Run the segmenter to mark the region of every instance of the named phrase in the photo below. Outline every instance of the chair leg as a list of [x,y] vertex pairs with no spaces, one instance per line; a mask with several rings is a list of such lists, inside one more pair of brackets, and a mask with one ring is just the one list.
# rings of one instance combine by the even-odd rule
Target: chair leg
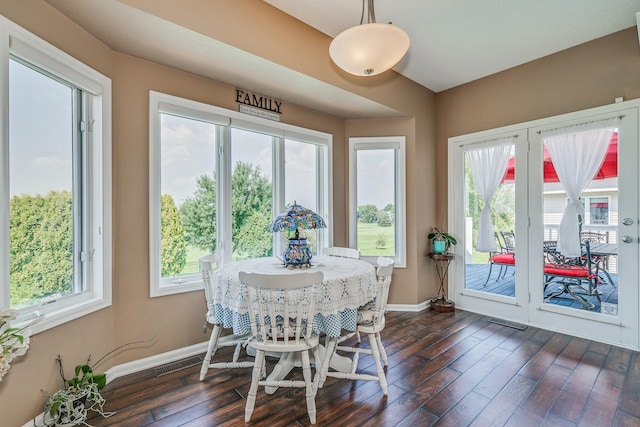
[[375,361],[378,378],[380,385],[384,395],[388,395],[388,391],[386,377],[381,363],[380,356],[380,352],[377,343],[376,339],[375,334],[368,334],[370,344],[373,356]]
[[332,356],[335,351],[338,339],[336,338],[331,338],[327,336],[326,344],[325,357],[322,363],[320,376],[318,385],[321,389],[326,379],[329,367],[329,363]]
[[264,357],[264,351],[260,350],[256,350],[255,363],[253,368],[251,385],[247,396],[247,400],[245,410],[245,422],[249,422],[251,418],[255,405],[258,387],[263,371],[262,367],[265,362]]
[[487,278],[484,284],[483,283],[483,288],[487,284],[491,276],[492,271],[493,263],[490,263],[490,270],[488,274]]
[[382,361],[384,366],[388,366],[388,361],[386,352],[384,346],[382,342],[380,333],[379,332],[375,334],[381,358]]
[[239,356],[240,356],[241,348],[242,344],[241,343],[237,343],[239,344],[236,344],[232,361],[235,363],[238,362]]
[[306,350],[301,352],[301,357],[303,374],[305,385],[305,393],[308,413],[310,420],[311,424],[316,424],[316,412],[315,399],[316,391],[314,385],[316,381],[312,381],[309,353]]
[[213,328],[208,345],[207,351],[204,358],[201,368],[199,381],[203,381],[209,368],[209,364],[217,349],[217,345],[220,334],[222,329],[220,325],[216,324]]

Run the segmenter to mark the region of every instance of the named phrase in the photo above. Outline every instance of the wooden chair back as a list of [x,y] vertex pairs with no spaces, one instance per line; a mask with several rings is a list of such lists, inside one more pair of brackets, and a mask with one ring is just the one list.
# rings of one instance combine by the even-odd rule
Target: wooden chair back
[[312,328],[315,311],[316,293],[317,286],[323,282],[323,272],[305,272],[282,274],[268,274],[239,272],[239,280],[245,285],[249,316],[253,339],[268,345],[279,346],[295,345],[303,341],[308,342],[313,332]]
[[201,256],[199,259],[199,265],[204,285],[205,297],[208,311],[207,316],[209,321],[209,317],[213,316],[214,310],[213,298],[214,288],[213,278],[215,269],[217,269],[221,261],[221,256],[217,253],[213,253]]
[[388,299],[389,292],[394,266],[394,260],[386,257],[377,257],[377,264],[376,272],[378,287],[375,302],[373,321],[375,326],[384,322],[384,316]]
[[323,248],[322,255],[329,256],[341,257],[345,258],[358,259],[360,258],[360,253],[358,249],[342,247],[329,247],[327,248]]

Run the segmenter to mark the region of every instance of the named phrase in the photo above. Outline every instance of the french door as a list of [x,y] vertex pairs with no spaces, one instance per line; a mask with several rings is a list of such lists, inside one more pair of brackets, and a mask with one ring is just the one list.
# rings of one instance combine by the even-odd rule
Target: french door
[[[640,102],[633,101],[450,139],[449,152],[449,231],[457,237],[456,261],[451,265],[449,294],[459,308],[521,323],[632,348],[639,348],[639,316],[638,190],[638,113]],[[569,259],[580,264],[576,277],[567,277],[565,270],[559,270],[558,259]],[[594,252],[587,261],[585,250],[587,244]],[[574,258],[566,256],[575,248]]]

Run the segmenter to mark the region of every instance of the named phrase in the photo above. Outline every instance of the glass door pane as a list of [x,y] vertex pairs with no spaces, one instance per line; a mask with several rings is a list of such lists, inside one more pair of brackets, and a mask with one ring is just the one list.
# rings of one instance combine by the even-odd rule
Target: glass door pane
[[[465,236],[464,243],[465,263],[465,288],[475,291],[510,297],[515,297],[515,190],[516,170],[515,143],[502,146],[501,152],[496,154],[492,151],[495,147],[488,146],[484,148],[473,147],[465,154]],[[490,241],[480,242],[480,227],[482,212],[487,202],[491,205],[491,223],[486,223],[484,227],[493,227],[483,233],[489,233]],[[484,162],[478,161],[475,167],[473,166],[472,153],[477,153],[484,149]],[[499,162],[503,172],[495,174]],[[502,159],[506,152],[506,171]]]
[[[543,229],[545,272],[543,279],[544,303],[559,306],[617,316],[618,310],[617,238],[618,210],[618,128],[601,136],[599,131],[577,132],[568,136],[558,136],[564,140],[560,143],[586,145],[584,152],[571,149],[566,153],[560,148],[549,147],[549,139],[543,139]],[[582,245],[580,254],[568,254],[557,248],[558,242],[564,238],[560,233],[563,215],[576,215],[570,208],[573,202],[569,194],[578,182],[583,167],[588,167],[591,154],[597,164],[592,167],[596,174],[584,178],[587,183],[580,193],[576,232]],[[565,176],[559,168],[565,168],[569,178],[577,178],[567,184]],[[563,155],[570,155],[570,162],[563,164]],[[598,144],[603,145],[598,153]]]

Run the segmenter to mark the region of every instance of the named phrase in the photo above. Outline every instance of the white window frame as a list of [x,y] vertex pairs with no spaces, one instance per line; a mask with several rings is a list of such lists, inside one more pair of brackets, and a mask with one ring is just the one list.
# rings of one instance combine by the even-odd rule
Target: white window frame
[[111,177],[112,169],[111,146],[111,80],[57,48],[0,15],[0,36],[4,42],[0,47],[0,129],[5,129],[0,135],[0,247],[4,248],[0,253],[0,306],[8,307],[10,297],[9,278],[9,138],[8,128],[9,120],[9,57],[14,56],[70,83],[82,90],[84,95],[84,112],[86,123],[90,123],[83,136],[86,142],[85,173],[82,178],[84,190],[81,195],[74,195],[84,199],[83,227],[87,250],[80,255],[85,263],[82,287],[83,292],[47,302],[41,305],[26,307],[20,310],[20,317],[27,319],[40,314],[43,319],[32,327],[35,333],[43,331],[109,306],[112,302],[112,231],[111,226],[112,198]]
[[[393,136],[389,137],[355,137],[349,138],[349,246],[357,249],[357,201],[356,197],[357,185],[357,160],[356,155],[358,150],[374,150],[391,149],[395,150],[395,202],[396,208],[395,229],[395,248],[396,252],[394,257],[395,267],[406,268],[406,140],[405,136]],[[378,256],[363,256],[362,259],[375,264]]]
[[[284,163],[284,139],[292,139],[326,147],[326,157],[320,149],[317,164],[317,180],[318,184],[317,213],[322,216],[327,224],[326,233],[320,233],[318,240],[319,248],[328,246],[332,240],[332,135],[317,131],[251,116],[234,111],[191,100],[153,91],[149,91],[149,216],[150,296],[154,297],[195,291],[203,289],[203,284],[200,274],[184,275],[179,278],[162,278],[160,272],[160,208],[161,174],[160,141],[161,133],[159,115],[164,112],[217,124],[216,147],[218,154],[216,170],[217,200],[216,249],[222,256],[222,262],[230,262],[232,255],[231,232],[232,227],[230,186],[232,165],[231,161],[230,128],[238,128],[268,134],[274,136],[273,177],[273,216],[285,209],[284,190],[285,186],[284,173],[276,165]],[[282,253],[284,249],[280,240],[274,234],[274,254]]]

